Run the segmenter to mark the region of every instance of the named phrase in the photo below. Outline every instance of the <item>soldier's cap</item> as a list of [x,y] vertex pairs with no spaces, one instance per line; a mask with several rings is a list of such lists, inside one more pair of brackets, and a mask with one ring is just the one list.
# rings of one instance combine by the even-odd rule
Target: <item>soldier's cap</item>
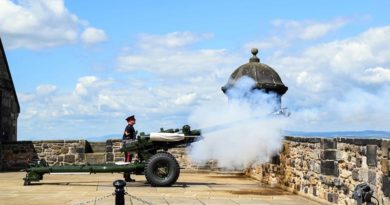
[[135,119],[134,115],[132,115],[130,116],[125,119],[126,121],[135,120]]

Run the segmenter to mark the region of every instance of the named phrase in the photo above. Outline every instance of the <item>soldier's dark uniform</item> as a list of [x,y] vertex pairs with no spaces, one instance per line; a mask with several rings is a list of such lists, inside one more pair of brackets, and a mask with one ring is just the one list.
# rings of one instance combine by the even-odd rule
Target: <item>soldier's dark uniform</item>
[[[124,143],[128,140],[136,140],[136,133],[134,128],[133,125],[128,124],[125,129],[123,136],[123,143]],[[132,160],[133,154],[128,152],[125,152],[125,162],[131,162]],[[130,176],[130,173],[125,172],[124,175],[125,181],[129,182],[134,181]],[[127,123],[128,122],[131,120],[135,120],[135,117],[133,116],[129,116],[131,117],[126,118]]]
[[125,131],[123,135],[123,140],[135,140],[136,138],[135,134],[135,130],[133,126],[131,125],[127,125],[125,129]]

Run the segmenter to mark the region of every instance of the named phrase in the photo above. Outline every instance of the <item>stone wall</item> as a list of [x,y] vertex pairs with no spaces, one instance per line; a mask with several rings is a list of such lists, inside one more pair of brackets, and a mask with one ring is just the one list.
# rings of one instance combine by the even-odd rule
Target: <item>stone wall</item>
[[351,197],[356,185],[367,182],[374,191],[374,195],[380,202],[380,204],[390,204],[389,195],[390,195],[389,172],[389,140],[371,139],[333,138],[332,139],[316,138],[285,137],[283,148],[278,158],[272,163],[256,165],[246,171],[247,175],[272,185],[281,186],[293,192],[297,193],[324,203],[342,204],[345,205],[357,203]]
[[85,145],[86,141],[84,140],[52,140],[50,141],[30,141],[8,142],[2,142],[0,145],[0,171],[15,171],[20,170],[26,168],[31,160],[35,158],[44,159],[51,165],[58,165],[80,163],[84,162]]

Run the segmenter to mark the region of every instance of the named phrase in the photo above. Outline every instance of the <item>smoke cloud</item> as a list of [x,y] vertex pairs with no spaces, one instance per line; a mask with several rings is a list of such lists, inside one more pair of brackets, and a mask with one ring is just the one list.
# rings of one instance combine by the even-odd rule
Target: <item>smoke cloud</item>
[[210,160],[218,160],[218,166],[228,169],[242,169],[247,167],[255,162],[268,162],[272,156],[278,152],[282,145],[283,134],[282,130],[288,123],[288,118],[273,114],[277,106],[277,99],[275,94],[267,94],[261,91],[251,89],[255,82],[250,78],[241,78],[234,87],[228,90],[229,101],[224,104],[218,104],[214,102],[208,102],[200,106],[192,112],[188,120],[194,127],[198,127],[202,129],[203,140],[192,144],[190,148],[190,153],[192,160],[199,164],[203,164]]

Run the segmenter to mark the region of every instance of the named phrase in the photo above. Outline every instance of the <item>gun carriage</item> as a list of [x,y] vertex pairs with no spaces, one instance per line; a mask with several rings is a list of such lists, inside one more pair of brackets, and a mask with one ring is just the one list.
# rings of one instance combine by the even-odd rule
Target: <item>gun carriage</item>
[[29,167],[25,170],[27,175],[24,179],[24,185],[29,185],[33,182],[37,182],[43,179],[43,174],[68,173],[70,174],[75,173],[108,173],[121,172],[129,174],[145,175],[146,179],[151,186],[170,186],[176,182],[180,174],[180,168],[179,164],[173,155],[167,152],[169,149],[184,145],[188,145],[200,139],[201,134],[200,130],[191,130],[190,125],[185,125],[180,129],[173,129],[165,130],[161,129],[160,133],[151,133],[147,135],[140,134],[135,141],[124,141],[121,151],[124,152],[137,153],[138,159],[132,163],[127,163],[123,162],[119,163],[93,164],[50,166],[43,160],[36,160],[30,163]]

